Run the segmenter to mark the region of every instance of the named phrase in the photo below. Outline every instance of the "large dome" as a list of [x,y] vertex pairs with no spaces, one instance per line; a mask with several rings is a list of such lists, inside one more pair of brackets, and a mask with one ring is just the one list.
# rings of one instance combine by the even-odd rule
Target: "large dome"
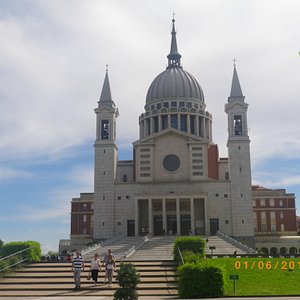
[[153,81],[150,86],[147,93],[146,99],[146,103],[148,104],[153,101],[164,99],[176,98],[185,99],[189,99],[198,100],[204,103],[204,95],[202,90],[199,84],[195,78],[181,67],[170,67],[172,68],[167,68],[164,72],[160,73]]

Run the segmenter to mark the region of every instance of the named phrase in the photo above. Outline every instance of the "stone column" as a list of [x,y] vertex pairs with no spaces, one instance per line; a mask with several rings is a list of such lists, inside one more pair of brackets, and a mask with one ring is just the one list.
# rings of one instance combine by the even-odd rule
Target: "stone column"
[[171,128],[171,118],[170,114],[167,115],[168,121],[167,128]]
[[190,133],[191,133],[191,129],[189,128],[191,128],[190,123],[190,116],[188,113],[187,117],[187,121],[186,119],[187,123],[187,132]]
[[191,221],[191,226],[192,234],[195,234],[195,221],[194,206],[194,199],[192,198],[190,198],[190,205]]
[[143,130],[144,134],[143,137],[146,137],[147,135],[147,122],[145,118],[143,121]]
[[166,207],[166,200],[164,197],[162,200],[162,207],[163,223],[163,229],[166,235],[167,231],[167,222]]
[[150,117],[150,135],[153,134],[154,130],[154,122],[153,117]]
[[203,124],[202,129],[203,127],[202,131],[203,129],[203,138],[206,138],[206,121],[205,116],[202,120],[202,126]]
[[160,132],[162,129],[162,117],[160,114],[158,117],[158,131]]
[[137,198],[135,201],[135,236],[139,236],[139,231],[138,216],[139,208],[138,206],[139,202]]
[[144,125],[143,127],[144,124],[142,120],[140,123],[140,138],[143,138],[144,136]]
[[177,235],[181,235],[180,216],[180,199],[178,198],[176,198],[176,214],[177,230]]
[[199,117],[197,114],[195,117],[195,122],[196,122],[195,126],[196,128],[195,129],[197,130],[195,131],[197,136],[200,136],[199,127]]
[[148,221],[149,229],[148,227],[149,233],[150,234],[152,235],[153,233],[153,221],[152,206],[152,199],[148,199]]

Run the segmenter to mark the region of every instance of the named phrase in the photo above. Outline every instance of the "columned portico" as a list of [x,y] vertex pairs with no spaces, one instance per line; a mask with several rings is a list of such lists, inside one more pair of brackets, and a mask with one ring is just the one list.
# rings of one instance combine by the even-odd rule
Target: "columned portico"
[[206,234],[207,228],[206,229],[207,224],[205,208],[205,195],[197,196],[179,196],[161,197],[157,196],[136,198],[135,203],[135,232],[139,235],[144,235],[148,233],[154,235],[189,235],[189,233],[202,235]]

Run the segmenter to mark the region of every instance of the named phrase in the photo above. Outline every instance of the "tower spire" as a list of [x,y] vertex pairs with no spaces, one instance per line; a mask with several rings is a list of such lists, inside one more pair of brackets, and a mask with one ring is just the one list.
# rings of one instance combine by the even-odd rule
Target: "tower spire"
[[174,15],[173,13],[172,25],[172,29],[171,36],[172,34],[171,43],[171,47],[170,52],[167,57],[168,59],[168,67],[166,68],[171,68],[180,67],[181,69],[181,63],[180,58],[181,60],[181,55],[178,53],[176,36],[175,23]]
[[234,67],[232,81],[230,96],[229,98],[244,98],[240,84],[236,68],[236,61],[234,58]]
[[109,85],[108,69],[108,65],[106,65],[106,72],[104,81],[100,97],[99,104],[102,103],[104,104],[104,101],[106,104],[113,103],[111,95],[110,84]]

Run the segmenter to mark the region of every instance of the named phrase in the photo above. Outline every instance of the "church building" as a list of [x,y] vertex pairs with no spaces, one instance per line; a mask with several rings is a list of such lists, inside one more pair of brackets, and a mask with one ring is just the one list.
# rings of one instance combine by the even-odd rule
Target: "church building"
[[[96,129],[94,179],[94,193],[82,193],[80,197],[72,200],[71,240],[72,244],[81,244],[108,239],[121,235],[133,236],[150,234],[155,235],[213,235],[219,230],[254,247],[254,234],[251,179],[250,140],[248,135],[247,112],[248,105],[242,92],[236,68],[234,64],[231,91],[228,99],[224,100],[228,123],[228,158],[219,158],[217,145],[213,142],[212,127],[212,116],[207,109],[203,91],[199,83],[181,64],[181,55],[178,51],[174,18],[172,24],[170,52],[167,56],[167,67],[152,82],[148,90],[144,108],[138,120],[139,130],[139,139],[133,143],[133,160],[118,160],[118,146],[116,142],[118,109],[111,96],[108,71],[106,73],[98,106],[95,110],[96,116]],[[83,219],[75,219],[80,215]],[[80,225],[81,232],[77,232]]]

